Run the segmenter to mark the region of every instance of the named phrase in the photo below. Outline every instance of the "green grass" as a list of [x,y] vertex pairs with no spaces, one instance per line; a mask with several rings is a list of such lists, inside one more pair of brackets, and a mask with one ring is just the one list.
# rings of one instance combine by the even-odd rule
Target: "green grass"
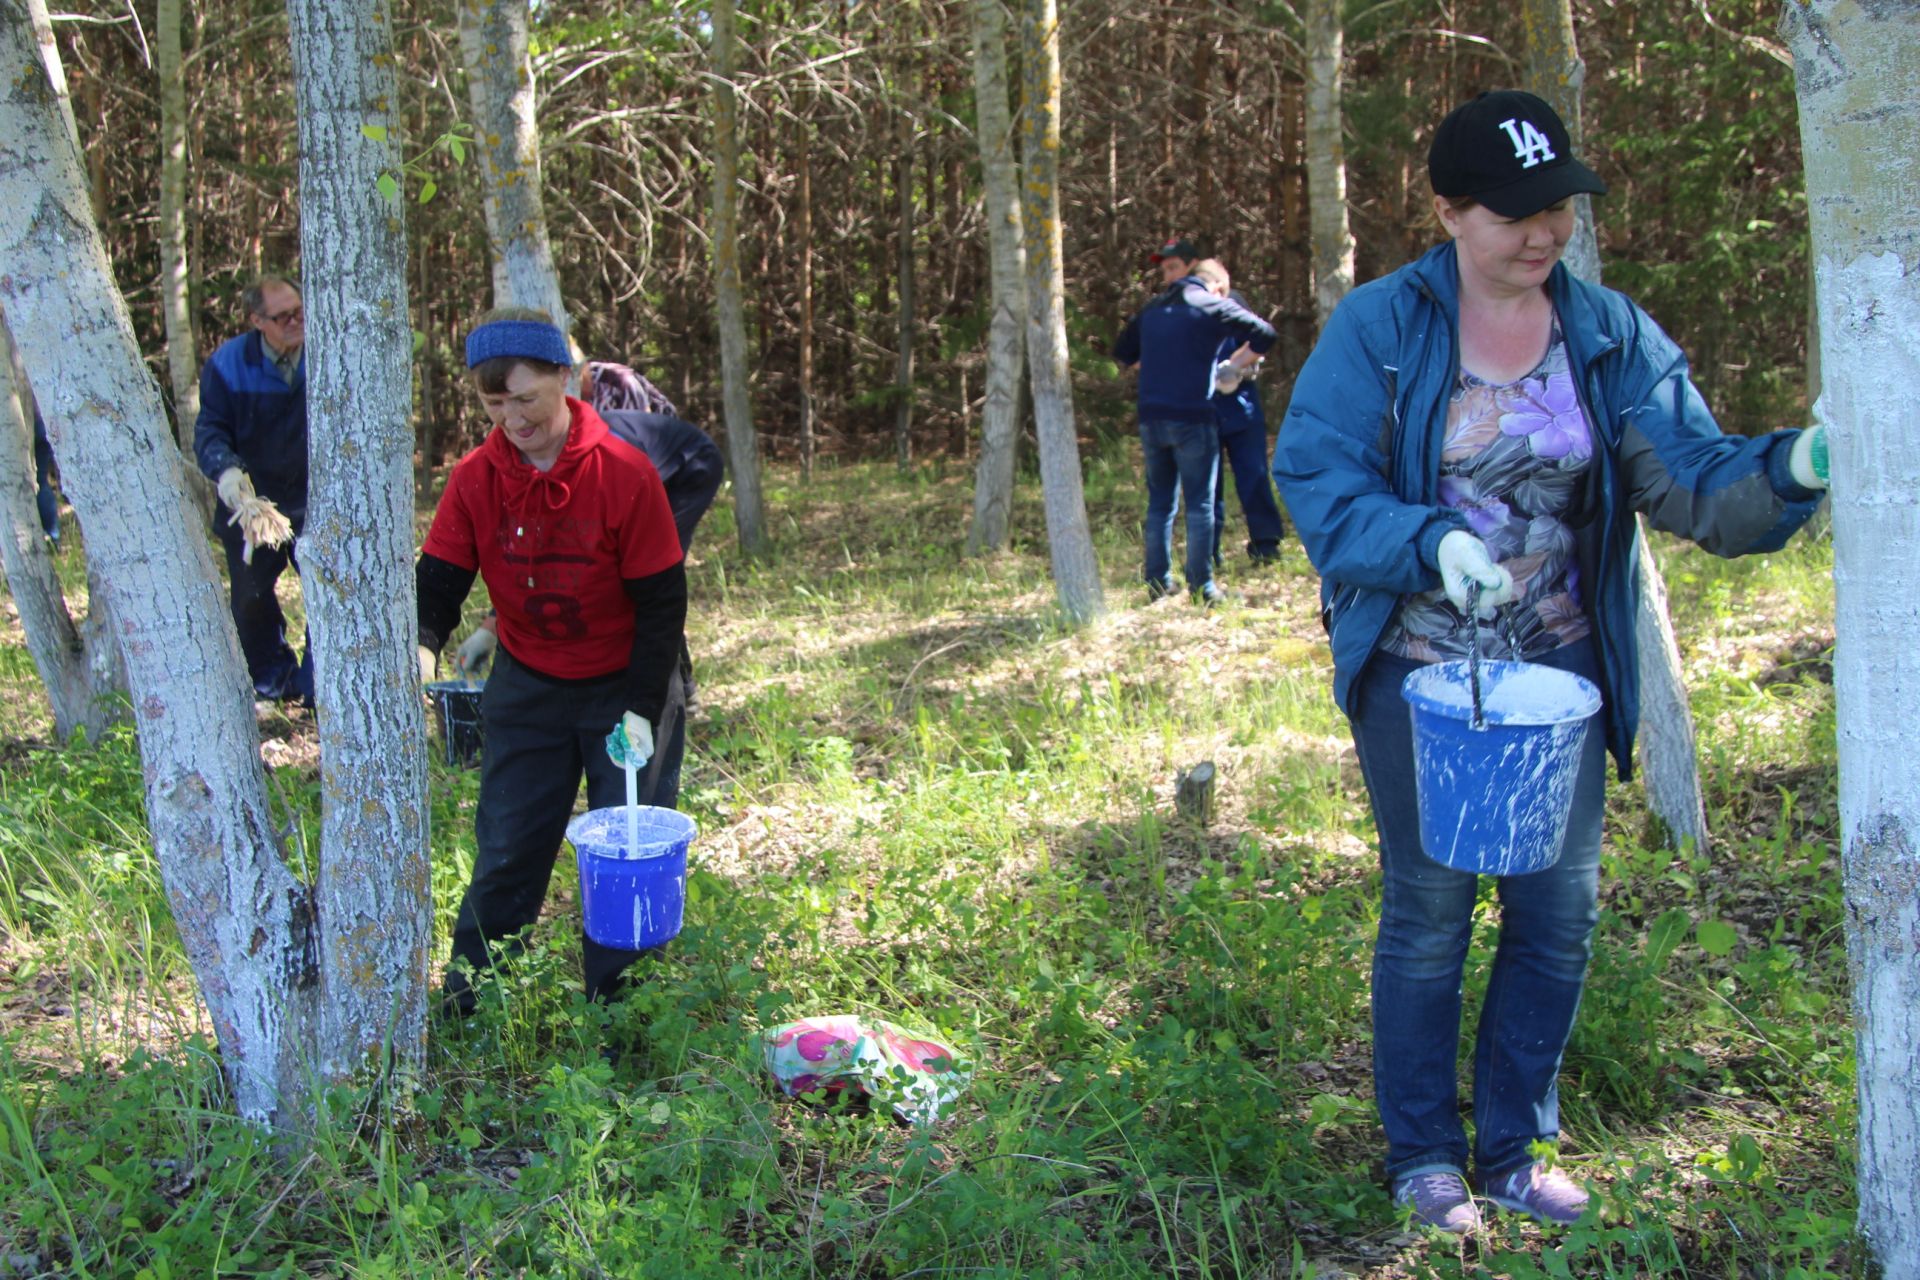
[[[686,931],[614,1010],[583,1004],[566,861],[528,955],[486,994],[473,1024],[434,1034],[426,1077],[410,1094],[332,1100],[311,1147],[286,1155],[228,1116],[208,1035],[144,836],[138,757],[124,733],[85,752],[45,749],[18,632],[0,632],[0,695],[14,712],[0,759],[0,1271],[86,1275],[1128,1276],[1864,1275],[1852,1228],[1852,1048],[1835,843],[1832,700],[1821,662],[1832,641],[1828,543],[1732,564],[1662,545],[1696,706],[1716,846],[1706,858],[1653,847],[1636,786],[1615,786],[1593,979],[1565,1071],[1563,1161],[1605,1191],[1606,1215],[1554,1238],[1507,1222],[1465,1248],[1404,1232],[1381,1189],[1368,1063],[1367,973],[1377,890],[1368,808],[1337,711],[1305,562],[1228,581],[1238,599],[1210,616],[1177,599],[1147,606],[1137,584],[1139,496],[1131,449],[1090,458],[1087,487],[1112,615],[1073,633],[1053,613],[1037,494],[1026,477],[1012,552],[983,562],[959,554],[971,471],[960,465],[823,467],[814,484],[770,476],[775,553],[755,564],[734,554],[729,512],[716,509],[696,546],[692,640],[703,692],[682,802],[701,824]],[[977,1057],[978,1078],[947,1123],[922,1133],[860,1109],[783,1101],[761,1075],[754,1033],[792,1015],[859,1010],[944,1031]],[[443,939],[469,866],[475,777],[434,768],[434,898]],[[1174,816],[1173,776],[1202,758],[1222,769],[1220,817],[1204,830]],[[312,764],[277,767],[279,803],[311,833]],[[1489,900],[1471,972],[1484,973],[1495,911]],[[295,744],[312,730],[274,720],[268,731]],[[610,1067],[599,1053],[609,1039],[635,1046]]]

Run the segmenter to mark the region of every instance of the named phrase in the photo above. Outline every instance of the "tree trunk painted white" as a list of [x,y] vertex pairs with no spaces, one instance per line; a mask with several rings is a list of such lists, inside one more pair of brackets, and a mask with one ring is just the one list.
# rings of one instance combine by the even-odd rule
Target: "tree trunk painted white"
[[1023,279],[1025,268],[1018,171],[1006,63],[1006,15],[1002,0],[974,0],[972,8],[978,140],[982,163],[992,293],[981,454],[977,464],[973,519],[967,546],[968,554],[983,554],[1004,548],[1009,537],[1019,439],[1020,386],[1025,356]]
[[1036,429],[1052,568],[1059,605],[1069,618],[1082,624],[1104,612],[1103,592],[1086,513],[1069,369],[1064,297],[1063,241],[1059,217],[1058,174],[1060,87],[1059,31],[1056,0],[1024,0],[1021,29],[1023,96],[1022,146],[1024,169],[1022,217],[1026,243],[1027,328]]
[[569,327],[544,215],[536,92],[530,57],[530,16],[527,0],[461,0],[455,6],[482,171],[485,219],[490,244],[496,306],[532,307],[546,311],[564,331]]
[[185,74],[182,56],[182,0],[158,0],[155,39],[160,112],[161,163],[158,236],[161,258],[160,295],[177,437],[189,449],[199,410],[197,347],[190,304],[186,216],[187,124],[185,100]]
[[311,1075],[304,1069],[317,993],[317,948],[311,897],[282,862],[258,754],[249,682],[204,531],[183,501],[182,458],[171,437],[157,384],[144,364],[92,212],[86,174],[40,57],[26,0],[0,0],[0,132],[9,142],[0,152],[0,298],[48,419],[66,490],[87,535],[89,553],[115,618],[139,731],[149,828],[175,919],[219,1038],[224,1069],[242,1115],[271,1122],[287,1098],[303,1098]]
[[1355,248],[1347,210],[1342,108],[1344,37],[1340,0],[1304,0],[1302,15],[1306,34],[1306,143],[1309,201],[1309,224],[1318,326],[1323,326],[1337,304],[1353,286]]
[[716,0],[712,7],[715,138],[713,162],[713,224],[711,237],[721,355],[723,409],[739,541],[744,552],[756,556],[766,548],[767,537],[762,496],[759,445],[752,417],[743,294],[739,261],[737,168],[739,151],[737,89],[732,81],[735,51],[735,8],[733,0]]
[[[1637,741],[1638,765],[1648,805],[1664,826],[1667,838],[1675,848],[1690,839],[1699,851],[1708,851],[1709,839],[1693,721],[1663,579],[1652,554],[1648,528],[1642,518],[1636,543],[1636,573],[1639,585],[1635,627],[1640,693],[1640,730]],[[1520,13],[1526,37],[1526,80],[1529,87],[1553,106],[1567,126],[1577,153],[1582,148],[1584,64],[1577,49],[1571,0],[1525,0]],[[1563,258],[1573,274],[1598,285],[1602,271],[1591,198],[1575,196],[1576,227]]]
[[1857,1177],[1861,1231],[1888,1280],[1920,1278],[1920,1002],[1920,759],[1911,730],[1920,716],[1920,649],[1913,644],[1913,602],[1920,597],[1920,385],[1920,164],[1920,4],[1855,0],[1796,0],[1785,5],[1784,27],[1794,56],[1820,323],[1823,406],[1830,424],[1837,644],[1835,666],[1840,810],[1860,1099]]
[[65,742],[82,729],[89,741],[97,741],[108,725],[123,717],[124,703],[113,695],[123,690],[111,633],[94,618],[91,625],[77,625],[70,614],[41,525],[37,508],[29,391],[4,320],[0,318],[0,538],[0,562],[34,662],[49,697],[56,739]]
[[81,145],[70,94],[49,13],[43,0],[25,0],[25,8],[32,27],[40,59],[58,103],[58,108],[67,132],[77,146]]
[[406,280],[405,201],[381,196],[377,180],[402,162],[393,107],[400,100],[387,0],[289,0],[288,9],[299,130],[302,256],[309,325],[306,355],[310,448],[309,511],[298,549],[314,654],[322,774],[321,855],[315,887],[323,987],[319,1067],[326,1080],[420,1064],[424,1051],[431,912],[425,725],[419,680],[413,556],[411,331]]

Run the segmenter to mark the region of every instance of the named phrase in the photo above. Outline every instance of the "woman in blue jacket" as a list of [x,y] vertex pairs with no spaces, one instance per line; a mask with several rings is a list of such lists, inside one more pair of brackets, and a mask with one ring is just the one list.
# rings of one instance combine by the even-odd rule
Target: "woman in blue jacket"
[[1562,854],[1550,870],[1500,878],[1501,933],[1476,1036],[1472,1170],[1484,1198],[1549,1223],[1576,1220],[1588,1195],[1534,1152],[1558,1137],[1557,1074],[1582,991],[1595,918],[1606,752],[1628,776],[1639,705],[1634,630],[1636,513],[1725,556],[1777,549],[1814,510],[1825,484],[1824,430],[1782,431],[1754,440],[1723,435],[1690,380],[1685,356],[1649,317],[1622,294],[1577,280],[1558,262],[1575,225],[1570,198],[1606,188],[1572,153],[1565,125],[1539,97],[1507,90],[1482,95],[1451,113],[1437,129],[1428,158],[1435,210],[1449,240],[1396,272],[1353,291],[1335,312],[1299,376],[1273,461],[1274,477],[1322,583],[1323,618],[1333,647],[1336,698],[1349,718],[1380,837],[1384,889],[1372,980],[1375,1085],[1394,1199],[1423,1224],[1463,1234],[1479,1224],[1455,1082],[1463,967],[1470,937],[1477,878],[1426,858],[1417,829],[1409,716],[1399,685],[1422,664],[1466,655],[1468,588],[1478,585],[1482,656],[1547,664],[1589,677],[1604,693],[1604,734],[1589,734]]

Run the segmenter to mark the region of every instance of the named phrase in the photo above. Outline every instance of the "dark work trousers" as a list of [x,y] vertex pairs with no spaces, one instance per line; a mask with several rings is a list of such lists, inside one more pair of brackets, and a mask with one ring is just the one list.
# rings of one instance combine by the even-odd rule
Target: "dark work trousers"
[[1225,466],[1216,474],[1213,558],[1215,565],[1221,565],[1224,525],[1226,470],[1230,470],[1247,528],[1246,552],[1258,561],[1279,555],[1279,544],[1285,533],[1285,522],[1275,498],[1270,477],[1266,430],[1263,425],[1242,420],[1230,428],[1222,425],[1220,438]]
[[[455,924],[451,956],[484,973],[490,965],[489,944],[511,939],[536,922],[584,773],[589,809],[625,806],[625,771],[608,757],[604,740],[628,708],[629,685],[624,672],[598,681],[564,683],[541,678],[500,648],[481,700],[485,732],[474,869]],[[685,738],[681,684],[676,674],[669,687],[669,709],[661,715],[660,767],[649,792],[647,772],[641,774],[640,803],[672,808],[676,805]],[[601,946],[583,933],[583,968],[587,998],[614,998],[623,984],[623,972],[642,953]],[[465,975],[450,969],[446,982],[447,997],[463,1012],[471,1012],[475,998]]]
[[310,636],[303,637],[304,658],[296,658],[286,639],[286,621],[276,593],[276,582],[289,565],[299,571],[293,542],[277,548],[256,547],[250,565],[243,560],[244,543],[238,529],[226,523],[230,515],[223,506],[216,515],[215,531],[225,550],[229,572],[231,609],[245,661],[257,696],[268,699],[297,698],[310,703],[313,697],[314,683]]

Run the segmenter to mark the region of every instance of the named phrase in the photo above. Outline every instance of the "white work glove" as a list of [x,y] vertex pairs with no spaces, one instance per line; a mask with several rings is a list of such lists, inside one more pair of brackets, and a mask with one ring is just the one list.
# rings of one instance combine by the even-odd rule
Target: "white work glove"
[[423,685],[433,682],[437,669],[437,657],[431,649],[424,645],[417,645],[417,652],[421,681]]
[[1469,584],[1477,583],[1481,587],[1477,611],[1482,619],[1492,617],[1496,607],[1515,599],[1515,586],[1511,573],[1494,562],[1485,544],[1471,533],[1456,529],[1442,537],[1437,550],[1437,561],[1445,594],[1456,610],[1466,613]]
[[497,645],[497,637],[494,631],[484,626],[476,628],[458,647],[455,657],[455,667],[463,677],[470,678],[480,673],[487,666]]
[[1820,419],[1817,405],[1814,425],[1802,431],[1793,443],[1789,457],[1789,470],[1795,482],[1805,489],[1826,490],[1829,486],[1829,464],[1827,442],[1827,425]]
[[1216,365],[1214,373],[1214,388],[1218,393],[1230,395],[1236,392],[1245,377],[1245,371],[1228,360],[1223,360]]
[[628,743],[637,762],[643,764],[651,760],[654,750],[653,730],[649,721],[632,711],[623,713],[622,723]]
[[239,527],[243,541],[243,563],[250,564],[253,552],[258,546],[276,547],[291,541],[293,534],[291,524],[272,501],[257,496],[249,478],[241,468],[231,467],[221,473],[216,485],[220,498],[234,512],[227,523]]

